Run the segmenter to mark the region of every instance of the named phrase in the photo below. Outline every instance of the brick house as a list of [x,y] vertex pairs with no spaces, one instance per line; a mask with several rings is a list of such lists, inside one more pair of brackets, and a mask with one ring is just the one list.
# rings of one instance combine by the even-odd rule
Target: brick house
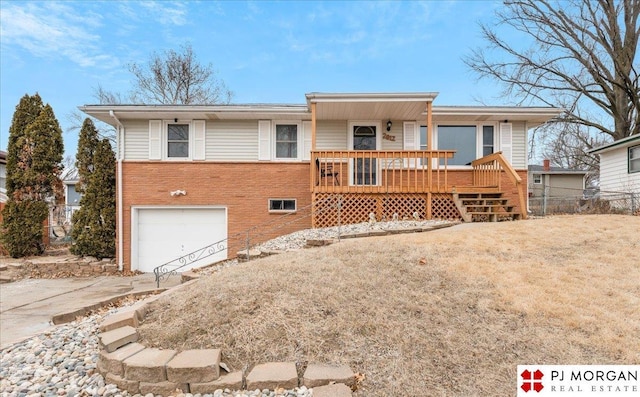
[[[308,93],[305,104],[293,105],[265,104],[237,105],[87,105],[80,107],[83,112],[113,126],[117,131],[117,230],[118,262],[122,269],[147,271],[217,242],[225,246],[207,262],[234,256],[243,246],[242,237],[253,226],[268,224],[288,213],[297,215],[277,229],[253,229],[255,243],[303,228],[331,226],[338,222],[338,206],[342,223],[363,222],[374,216],[379,220],[401,218],[460,218],[471,220],[477,215],[495,220],[494,210],[513,217],[526,217],[527,131],[559,115],[562,109],[542,107],[496,107],[432,106],[437,93]],[[482,198],[483,209],[463,199],[472,194],[495,197],[497,205]]]

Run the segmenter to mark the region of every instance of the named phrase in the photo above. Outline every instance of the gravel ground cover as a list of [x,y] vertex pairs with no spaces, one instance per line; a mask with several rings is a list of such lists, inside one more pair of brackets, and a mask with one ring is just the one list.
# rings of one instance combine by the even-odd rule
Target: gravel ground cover
[[[114,384],[107,384],[102,376],[97,372],[96,367],[99,355],[98,326],[103,317],[118,310],[112,309],[105,312],[89,316],[56,328],[49,332],[43,333],[8,347],[0,351],[0,396],[5,397],[64,397],[85,396],[106,397],[144,397],[138,394],[134,395],[119,389]],[[212,394],[175,393],[180,397],[274,397],[278,396],[295,397],[311,397],[311,390],[304,387],[276,392],[268,390],[241,391],[219,390]],[[148,393],[145,397],[156,397]]]

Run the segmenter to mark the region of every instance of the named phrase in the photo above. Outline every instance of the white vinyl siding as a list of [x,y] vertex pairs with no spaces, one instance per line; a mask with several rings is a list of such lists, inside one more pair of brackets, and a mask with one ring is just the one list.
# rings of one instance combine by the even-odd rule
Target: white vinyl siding
[[318,121],[316,129],[316,150],[329,150],[333,149],[338,150],[347,150],[348,145],[347,138],[347,121]]
[[222,121],[208,122],[206,128],[206,148],[205,152],[207,160],[218,161],[258,161],[258,121],[242,121]]
[[628,173],[628,147],[621,147],[600,154],[600,190],[603,192],[640,192],[640,173]]
[[124,156],[125,160],[145,160],[149,159],[149,137],[149,120],[136,120],[134,121],[128,121],[124,123],[125,130],[124,147]]

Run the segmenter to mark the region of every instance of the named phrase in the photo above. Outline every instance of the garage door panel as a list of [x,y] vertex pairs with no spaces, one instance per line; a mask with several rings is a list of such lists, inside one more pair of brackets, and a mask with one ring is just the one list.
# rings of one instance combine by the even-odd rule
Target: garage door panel
[[[227,235],[226,226],[226,213],[225,209],[197,208],[184,208],[180,209],[138,209],[137,240],[137,269],[144,272],[150,272],[158,266],[225,239]],[[202,259],[179,270],[184,271],[228,258],[225,250],[212,256]]]

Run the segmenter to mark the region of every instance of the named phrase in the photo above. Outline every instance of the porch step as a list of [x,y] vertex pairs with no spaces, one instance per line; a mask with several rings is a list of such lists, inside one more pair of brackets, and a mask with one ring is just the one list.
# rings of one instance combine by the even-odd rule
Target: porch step
[[503,197],[503,192],[478,192],[476,193],[467,192],[463,193],[454,193],[453,198],[460,213],[465,222],[481,222],[485,221],[496,222],[502,220],[515,220],[523,218],[520,213],[515,211],[515,205],[509,205],[509,200]]
[[463,199],[461,200],[462,204],[466,206],[477,205],[505,205],[508,203],[508,199],[501,199],[494,198],[490,199]]
[[466,205],[467,211],[471,210],[471,212],[483,211],[494,212],[498,212],[497,210],[501,209],[501,208],[505,210],[505,212],[512,212],[515,207],[511,205],[506,205],[506,199],[504,204],[476,204]]

